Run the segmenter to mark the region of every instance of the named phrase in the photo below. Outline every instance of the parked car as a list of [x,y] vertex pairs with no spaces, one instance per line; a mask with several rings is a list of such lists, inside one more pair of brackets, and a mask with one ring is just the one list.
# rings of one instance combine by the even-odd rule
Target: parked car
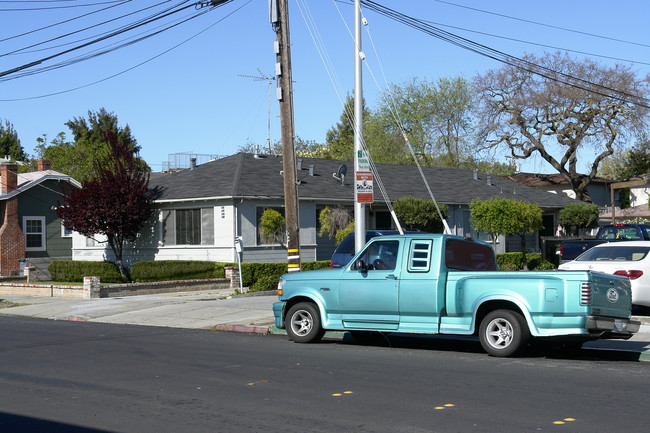
[[[340,268],[348,264],[355,254],[355,232],[351,232],[342,240],[333,253],[330,263],[330,268]],[[374,230],[366,230],[366,242],[375,237],[379,236],[399,234],[398,230],[383,230],[378,229]],[[415,233],[412,231],[408,231],[404,233]]]
[[650,225],[640,224],[608,224],[600,227],[595,237],[590,239],[579,239],[562,241],[560,245],[560,264],[574,260],[581,254],[593,247],[600,244],[611,242],[642,240],[650,241]]
[[630,278],[632,293],[632,303],[639,306],[650,307],[650,241],[623,241],[598,245],[588,250],[572,261],[559,266],[559,270],[589,270],[624,276]]

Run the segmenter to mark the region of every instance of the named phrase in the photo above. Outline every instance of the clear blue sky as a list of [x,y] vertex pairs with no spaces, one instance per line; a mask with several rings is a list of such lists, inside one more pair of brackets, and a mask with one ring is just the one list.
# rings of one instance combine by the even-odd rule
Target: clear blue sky
[[[0,78],[0,119],[12,122],[26,151],[33,156],[37,138],[46,133],[50,139],[62,131],[70,134],[65,122],[103,107],[117,115],[121,126],[128,124],[142,148],[141,155],[155,172],[161,169],[169,154],[184,152],[223,155],[236,153],[239,147],[251,142],[265,145],[267,135],[268,82],[242,76],[274,75],[273,32],[268,20],[267,0],[235,0],[193,20],[131,46],[69,66],[12,79],[13,73]],[[641,77],[650,73],[650,3],[646,0],[615,2],[608,0],[574,1],[378,0],[376,2],[512,56],[568,49],[574,57],[588,56],[605,64],[632,62]],[[353,9],[351,0],[289,0],[292,52],[296,134],[302,138],[324,143],[327,130],[337,123],[342,112],[341,98],[353,90]],[[84,43],[91,37],[117,28],[183,1],[147,1],[113,2],[102,0],[22,1],[0,1],[0,73]],[[478,73],[501,67],[500,63],[442,41],[364,9],[369,24],[364,32],[363,47],[367,57],[364,73],[364,96],[370,109],[377,105],[377,93],[391,83],[403,83],[415,77],[431,79],[460,76],[471,79]],[[27,72],[103,48],[132,35],[156,28],[156,23],[144,28],[42,63]],[[271,141],[279,139],[278,104],[273,93],[271,103]],[[523,166],[524,171],[553,172],[551,167],[538,159]],[[155,8],[96,28],[98,23],[159,3]],[[160,23],[197,13],[193,7]],[[81,15],[114,5],[111,9],[73,20]],[[60,37],[85,27],[93,27],[84,33]],[[71,21],[39,31],[33,31],[66,20]],[[44,45],[36,45],[49,39],[55,39]]]

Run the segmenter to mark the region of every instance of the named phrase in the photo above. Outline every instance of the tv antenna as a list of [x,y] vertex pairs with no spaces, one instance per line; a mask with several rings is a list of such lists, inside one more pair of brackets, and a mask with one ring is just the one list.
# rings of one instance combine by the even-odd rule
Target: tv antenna
[[268,81],[268,103],[267,126],[267,137],[266,146],[268,147],[269,155],[273,154],[271,146],[271,131],[270,133],[271,125],[271,102],[272,88],[273,84],[276,80],[276,77],[267,75],[263,73],[259,68],[258,70],[259,76],[248,75],[238,74],[238,76],[247,78],[251,78],[256,81]]

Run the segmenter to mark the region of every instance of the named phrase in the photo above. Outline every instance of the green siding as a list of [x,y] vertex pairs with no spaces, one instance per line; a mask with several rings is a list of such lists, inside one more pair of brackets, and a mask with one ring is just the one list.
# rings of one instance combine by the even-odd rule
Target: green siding
[[58,202],[63,202],[62,187],[71,187],[65,182],[52,180],[48,180],[36,186],[35,186],[20,194],[18,199],[19,217],[18,222],[22,230],[23,224],[23,217],[45,217],[46,231],[46,251],[28,251],[24,254],[29,258],[50,257],[54,258],[71,257],[72,239],[62,237],[61,221],[56,215],[54,209]]

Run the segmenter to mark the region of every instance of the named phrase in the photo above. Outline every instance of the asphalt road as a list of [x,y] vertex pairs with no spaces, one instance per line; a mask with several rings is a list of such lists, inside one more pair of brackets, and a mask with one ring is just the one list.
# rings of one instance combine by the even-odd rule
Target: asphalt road
[[46,320],[17,317],[0,317],[0,432],[97,432],[177,432],[410,432],[584,432],[603,431],[647,432],[650,424],[650,414],[644,401],[650,386],[650,363],[598,358],[598,352],[584,350],[573,356],[565,354],[542,354],[512,359],[487,357],[476,341],[428,339],[394,339],[389,346],[361,346],[346,339],[311,345],[292,344],[283,336]]

